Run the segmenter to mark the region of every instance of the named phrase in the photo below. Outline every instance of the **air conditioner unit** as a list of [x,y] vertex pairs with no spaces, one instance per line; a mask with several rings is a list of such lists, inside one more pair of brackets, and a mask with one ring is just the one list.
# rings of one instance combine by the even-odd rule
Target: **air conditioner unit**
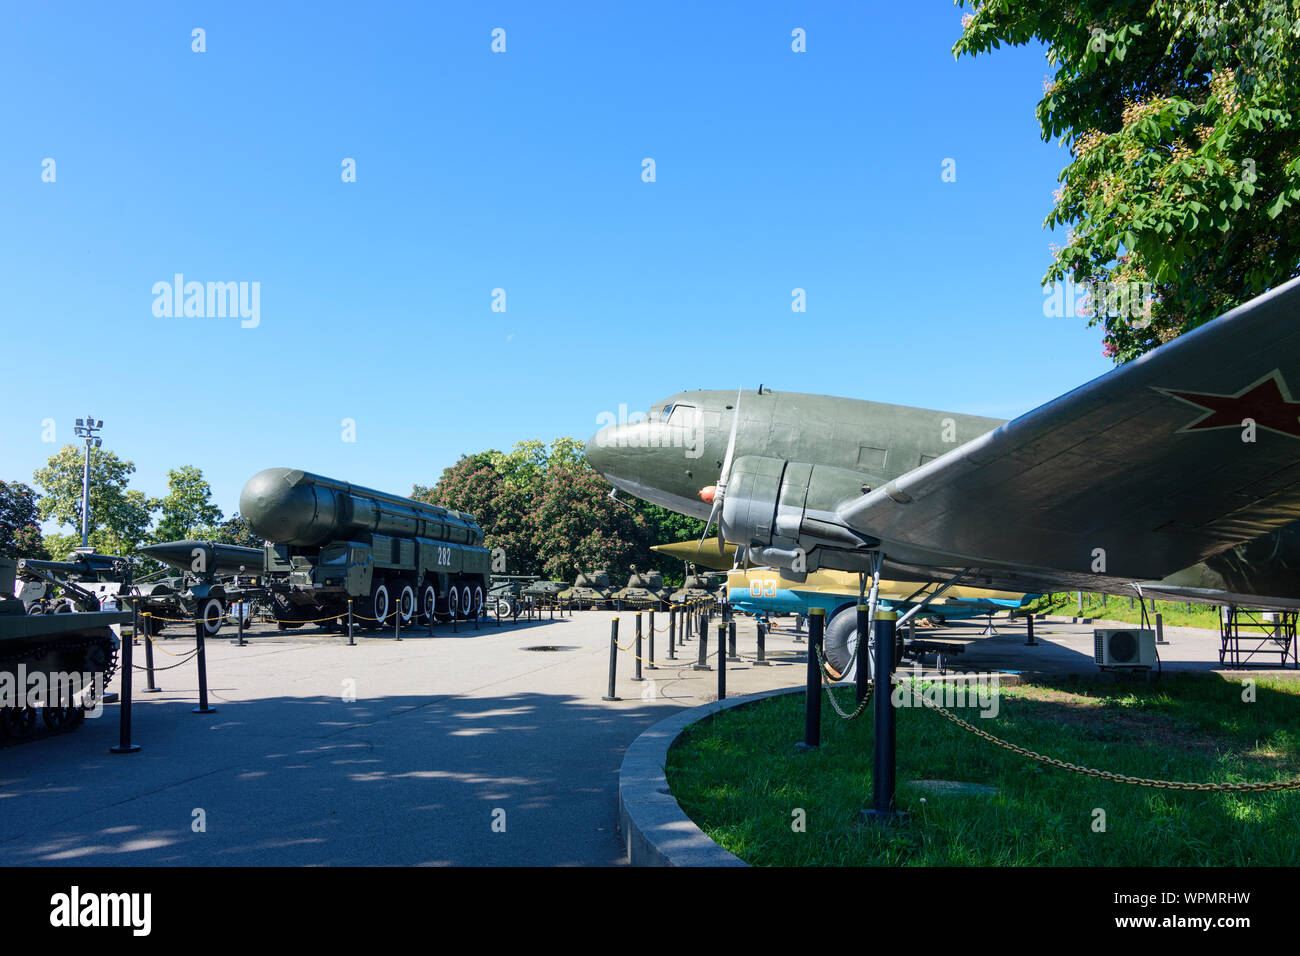
[[1094,657],[1097,664],[1104,668],[1151,668],[1156,666],[1157,660],[1154,631],[1149,629],[1126,628],[1122,629],[1094,629]]

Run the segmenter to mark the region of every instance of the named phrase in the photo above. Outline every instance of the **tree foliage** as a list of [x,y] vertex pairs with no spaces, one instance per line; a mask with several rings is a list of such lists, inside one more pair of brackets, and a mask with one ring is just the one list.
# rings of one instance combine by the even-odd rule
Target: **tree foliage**
[[616,584],[633,562],[642,568],[659,568],[670,582],[683,578],[681,562],[650,551],[650,545],[700,536],[704,523],[643,502],[610,499],[611,486],[585,461],[582,443],[566,436],[549,445],[535,440],[520,442],[508,453],[492,450],[465,456],[445,471],[434,487],[416,485],[412,497],[471,514],[485,531],[487,547],[505,552],[507,573],[540,575],[551,579],[572,581],[579,571],[607,570]]
[[1047,79],[1036,113],[1045,139],[1060,137],[1073,152],[1045,226],[1069,225],[1070,231],[1043,279],[1045,284],[1067,280],[1097,285],[1088,322],[1104,328],[1104,350],[1118,362],[1127,361],[1203,323],[1234,306],[1297,275],[1300,255],[1300,127],[1295,110],[1300,98],[1300,1],[1266,0],[1252,3],[1170,0],[956,0],[969,8],[953,55],[981,55],[1001,46],[1043,42],[1055,74]]
[[[130,554],[146,539],[156,503],[141,492],[127,488],[129,477],[136,469],[132,462],[119,459],[113,452],[100,448],[91,450],[89,491],[90,511],[88,524],[91,545],[106,553]],[[67,444],[47,460],[47,465],[34,473],[34,481],[43,491],[38,507],[41,520],[69,526],[79,535],[81,520],[80,502],[82,491],[84,448]]]
[[158,523],[152,534],[153,541],[164,542],[207,536],[208,532],[223,521],[223,513],[212,501],[212,491],[201,470],[190,464],[168,471],[168,493],[156,503],[160,511]]
[[30,558],[49,559],[49,553],[46,548],[41,531],[36,491],[22,482],[7,482],[0,479],[0,556],[15,558]]

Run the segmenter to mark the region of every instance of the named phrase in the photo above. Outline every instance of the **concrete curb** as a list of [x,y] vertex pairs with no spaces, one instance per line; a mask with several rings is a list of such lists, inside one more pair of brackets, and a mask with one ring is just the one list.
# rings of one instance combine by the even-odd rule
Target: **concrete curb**
[[682,711],[657,723],[645,731],[629,746],[622,763],[619,776],[619,818],[629,864],[643,866],[748,866],[744,862],[708,838],[686,815],[670,792],[664,771],[668,750],[686,728],[709,715],[778,695],[804,692],[805,688],[799,685],[717,701]]

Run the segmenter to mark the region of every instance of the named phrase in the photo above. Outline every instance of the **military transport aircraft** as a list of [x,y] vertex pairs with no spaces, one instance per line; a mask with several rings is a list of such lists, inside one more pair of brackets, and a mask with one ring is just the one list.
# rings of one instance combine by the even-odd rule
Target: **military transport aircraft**
[[1293,280],[1011,422],[851,399],[770,391],[684,391],[655,404],[644,420],[604,427],[586,444],[592,465],[618,488],[673,510],[717,522],[719,538],[742,546],[749,564],[778,566],[788,578],[825,567],[905,580],[959,583],[1022,593],[1079,589],[1281,609],[1300,609],[1300,406],[1289,389],[1300,380],[1300,279]]

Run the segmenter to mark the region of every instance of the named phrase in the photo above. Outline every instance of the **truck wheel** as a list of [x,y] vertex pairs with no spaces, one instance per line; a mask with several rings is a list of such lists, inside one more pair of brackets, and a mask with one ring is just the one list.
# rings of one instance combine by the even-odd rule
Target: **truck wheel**
[[397,599],[396,610],[401,619],[403,625],[410,624],[415,616],[416,608],[416,598],[414,588],[409,584],[403,584]]
[[225,615],[225,608],[221,598],[211,597],[201,603],[199,615],[205,637],[214,637],[220,631]]
[[423,588],[421,606],[422,612],[421,623],[427,624],[434,619],[437,603],[437,594],[435,589],[432,584],[428,584]]
[[484,603],[484,593],[481,585],[475,585],[474,592],[473,615],[475,618],[482,614]]
[[453,619],[459,617],[459,591],[454,584],[449,587],[448,596],[448,612]]
[[466,618],[472,617],[473,612],[473,605],[472,601],[473,597],[470,585],[466,584],[461,589],[461,607],[462,615]]
[[391,604],[389,592],[385,583],[380,582],[373,585],[370,603],[373,621],[365,622],[372,627],[381,627],[386,624],[391,610]]

